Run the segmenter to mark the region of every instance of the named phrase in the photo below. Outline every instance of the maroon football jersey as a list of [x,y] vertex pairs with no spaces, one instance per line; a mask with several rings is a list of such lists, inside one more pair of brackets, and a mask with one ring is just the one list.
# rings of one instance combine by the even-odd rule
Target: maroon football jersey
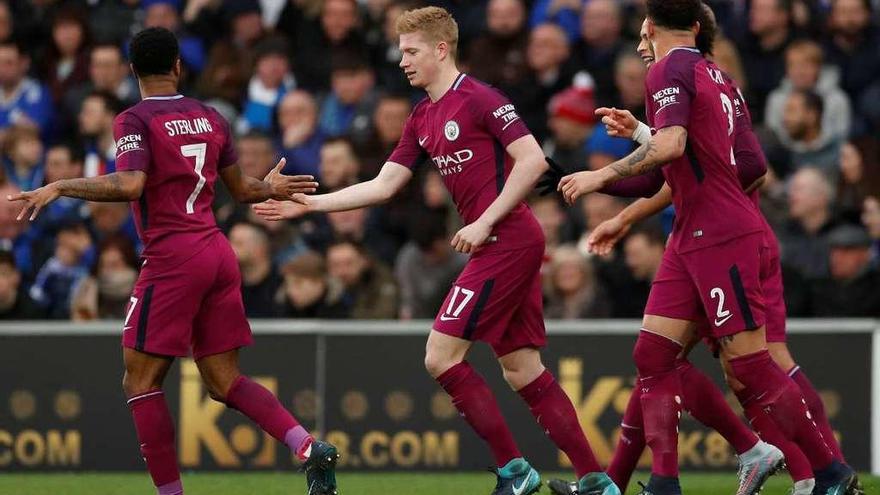
[[[723,73],[726,85],[734,103],[735,128],[733,137],[734,143],[734,153],[739,177],[743,190],[747,189],[757,180],[765,175],[768,169],[765,156],[752,126],[752,121],[749,110],[742,92],[736,83],[727,73]],[[760,195],[758,187],[748,195],[752,202],[758,207]]]
[[144,244],[143,257],[151,263],[179,263],[188,259],[207,245],[212,235],[219,232],[211,207],[214,196],[214,186],[219,170],[236,162],[237,157],[227,123],[218,112],[197,100],[178,95],[148,97],[116,117],[114,124],[114,137],[116,141],[116,167],[118,171],[139,170],[146,172],[147,180],[141,197],[131,203],[139,236]]
[[[505,151],[508,144],[531,133],[507,98],[493,88],[465,74],[460,74],[450,89],[436,103],[425,97],[413,110],[406,123],[403,135],[388,160],[412,169],[429,159],[436,166],[457,207],[459,213],[466,224],[474,223],[499,195],[513,166],[513,160]],[[487,250],[507,250],[545,243],[542,230],[527,205],[523,201],[495,226],[493,233],[496,239],[483,247]]]
[[664,166],[663,173],[672,190],[676,216],[671,247],[680,253],[715,245],[743,235],[763,230],[763,223],[756,207],[742,191],[734,156],[733,138],[737,125],[733,99],[723,75],[715,64],[704,59],[697,49],[680,47],[672,50],[665,57],[650,68],[646,81],[646,105],[648,122],[653,131],[674,126],[681,126],[689,130],[685,155]]

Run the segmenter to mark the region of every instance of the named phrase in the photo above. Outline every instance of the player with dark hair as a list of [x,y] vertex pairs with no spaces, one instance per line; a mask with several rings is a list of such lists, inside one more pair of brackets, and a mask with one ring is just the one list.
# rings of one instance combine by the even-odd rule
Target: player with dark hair
[[649,174],[637,180],[665,179],[670,186],[677,215],[671,240],[650,294],[642,330],[634,352],[646,442],[655,456],[647,494],[680,494],[677,460],[677,426],[681,405],[681,379],[675,361],[699,329],[700,322],[709,320],[711,333],[730,365],[732,375],[744,385],[744,394],[763,408],[783,431],[802,448],[816,472],[817,493],[838,493],[854,489],[854,472],[834,459],[809,415],[798,387],[773,361],[765,345],[765,307],[761,279],[771,261],[760,213],[745,195],[737,177],[732,135],[735,131],[734,98],[721,71],[694,49],[702,5],[699,0],[649,0],[645,41],[651,44],[656,61],[649,70],[646,86],[649,123],[658,130],[635,153],[596,172],[580,172],[562,179],[559,188],[570,203],[581,195],[600,190],[609,191],[621,179]]
[[522,397],[544,431],[572,462],[583,494],[617,495],[621,493],[599,466],[583,432],[570,399],[542,363],[539,349],[545,345],[540,268],[544,251],[543,232],[524,200],[547,167],[542,150],[506,97],[494,89],[459,71],[456,65],[457,26],[448,11],[434,6],[405,12],[397,21],[402,59],[400,64],[412,86],[424,89],[428,95],[413,110],[405,126],[403,136],[376,178],[329,194],[309,196],[299,195],[294,202],[272,202],[254,207],[258,213],[271,220],[297,217],[312,211],[326,212],[355,209],[387,201],[411,179],[415,168],[425,162],[436,165],[466,224],[451,240],[455,250],[472,255],[440,309],[427,341],[425,363],[428,371],[451,397],[454,405],[477,434],[489,444],[497,464],[495,495],[528,495],[540,490],[540,476],[523,458],[487,384],[465,359],[474,341],[487,341],[498,358],[506,380]]
[[18,220],[29,214],[32,221],[44,206],[62,196],[98,201],[130,201],[139,235],[144,244],[142,268],[128,305],[123,331],[125,374],[123,384],[144,458],[159,495],[183,494],[176,454],[173,422],[162,389],[163,380],[175,357],[192,354],[211,397],[246,415],[276,439],[286,444],[303,463],[310,495],[336,494],[335,467],[337,456],[334,446],[313,439],[269,390],[239,373],[238,349],[252,343],[251,330],[245,316],[240,289],[241,277],[234,253],[217,226],[211,210],[216,179],[220,175],[234,199],[246,203],[287,199],[298,193],[313,192],[317,186],[311,176],[282,176],[283,158],[264,180],[244,176],[236,163],[237,157],[228,125],[219,113],[198,101],[176,94],[181,69],[177,39],[164,28],[149,28],[136,34],[131,43],[131,67],[138,80],[143,100],[118,116],[114,123],[117,172],[93,178],[61,180],[8,199],[25,203]]
[[[785,324],[786,314],[778,249],[778,241],[770,226],[765,221],[765,233],[770,250],[771,268],[761,282],[767,307],[767,345],[773,359],[798,385],[807,403],[811,415],[838,461],[846,462],[828,419],[820,397],[801,367],[796,364],[787,346]],[[806,495],[812,493],[815,482],[809,461],[794,442],[789,441],[776,424],[759,405],[742,392],[744,388],[727,368],[726,376],[730,386],[741,401],[747,417],[763,439],[783,450],[787,467],[794,483],[792,495]],[[750,115],[740,90],[728,75],[724,75],[734,99],[736,126],[734,151],[741,185],[757,207],[759,200],[758,188],[767,169],[765,157],[752,128]],[[588,242],[593,251],[601,254],[608,253],[634,223],[657,213],[671,204],[671,194],[666,184],[653,198],[636,201],[617,216],[599,225],[592,233]],[[636,129],[643,127],[629,112],[606,108],[597,110],[609,127],[609,134],[635,139]],[[705,3],[695,46],[707,57],[712,54],[716,29],[714,14]],[[622,456],[637,459],[642,449],[632,449],[636,441],[619,445],[615,453],[615,460]],[[619,474],[627,479],[633,467],[621,473],[613,461],[608,473],[621,485]],[[707,406],[712,395],[703,394],[695,405],[703,409]],[[643,56],[650,65],[653,61],[649,43],[645,43]],[[703,423],[713,427],[729,439],[722,430],[701,419],[698,411],[690,411]],[[644,191],[631,191],[640,195],[649,196],[655,185]],[[748,479],[747,472],[741,471],[741,479]],[[684,389],[686,405],[689,391]],[[634,422],[624,417],[625,424]]]

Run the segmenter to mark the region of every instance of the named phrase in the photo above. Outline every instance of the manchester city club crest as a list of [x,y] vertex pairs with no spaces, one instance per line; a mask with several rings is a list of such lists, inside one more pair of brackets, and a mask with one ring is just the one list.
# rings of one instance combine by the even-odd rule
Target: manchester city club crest
[[460,131],[459,125],[453,120],[449,120],[445,125],[444,129],[445,137],[450,141],[455,141],[459,137]]

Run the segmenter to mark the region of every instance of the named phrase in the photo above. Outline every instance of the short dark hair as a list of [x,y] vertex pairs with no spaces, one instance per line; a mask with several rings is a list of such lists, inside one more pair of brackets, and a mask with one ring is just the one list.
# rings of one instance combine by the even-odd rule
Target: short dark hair
[[125,54],[121,46],[117,43],[110,41],[100,41],[92,45],[90,52],[90,54],[94,52],[99,49],[111,49],[116,51],[119,55],[120,61],[125,61]]
[[702,3],[700,14],[698,20],[700,24],[700,29],[696,36],[696,48],[705,56],[713,56],[715,39],[717,35],[717,25],[714,19],[714,15],[710,6],[706,3]]
[[64,140],[56,143],[48,147],[47,151],[58,148],[65,149],[68,153],[72,162],[83,164],[85,157],[85,151],[83,146],[77,140]]
[[684,30],[689,29],[698,21],[701,14],[701,0],[647,0],[647,17],[653,21],[656,25],[665,28],[675,30]]
[[5,41],[0,42],[0,48],[10,48],[15,49],[19,56],[27,56],[27,53],[21,43],[14,39],[10,39]]
[[130,45],[130,58],[135,74],[139,77],[155,75],[166,75],[170,73],[179,57],[179,47],[177,39],[171,31],[160,27],[151,27],[138,32],[133,38]]
[[111,112],[116,116],[124,110],[124,105],[118,97],[111,93],[105,90],[94,90],[87,95],[86,98],[96,98],[101,100],[107,110]]
[[654,246],[665,247],[667,241],[667,237],[662,229],[653,224],[647,224],[636,227],[629,235],[628,238],[633,238],[637,236],[644,236],[646,240],[649,244]]
[[372,70],[365,54],[357,50],[351,49],[338,49],[331,53],[331,72],[344,71],[352,72],[367,71]]
[[5,264],[11,266],[17,270],[17,266],[15,256],[12,250],[1,249],[0,252],[0,266]]
[[812,90],[797,90],[792,93],[801,95],[804,101],[804,104],[807,110],[811,110],[816,112],[821,122],[824,111],[824,101],[822,97]]

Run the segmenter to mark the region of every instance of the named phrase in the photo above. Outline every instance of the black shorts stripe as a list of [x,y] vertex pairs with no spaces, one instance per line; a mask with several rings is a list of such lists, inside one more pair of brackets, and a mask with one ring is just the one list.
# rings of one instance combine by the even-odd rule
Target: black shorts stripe
[[149,285],[145,290],[142,299],[142,303],[139,315],[135,349],[143,352],[145,343],[149,312],[154,286],[155,285]]
[[696,177],[698,183],[702,183],[705,177],[703,169],[698,160],[695,152],[689,143],[686,146],[686,154],[690,165]]
[[479,318],[488,300],[494,285],[494,279],[489,279],[484,283],[479,296],[470,315],[463,334],[463,339],[470,340],[473,333],[476,328]]
[[753,330],[757,328],[755,321],[752,314],[741,278],[737,265],[733,265],[730,269],[729,272],[733,289],[747,330]]
[[496,189],[498,194],[500,194],[505,184],[505,151],[501,143],[496,140],[494,143],[494,147],[496,171]]

